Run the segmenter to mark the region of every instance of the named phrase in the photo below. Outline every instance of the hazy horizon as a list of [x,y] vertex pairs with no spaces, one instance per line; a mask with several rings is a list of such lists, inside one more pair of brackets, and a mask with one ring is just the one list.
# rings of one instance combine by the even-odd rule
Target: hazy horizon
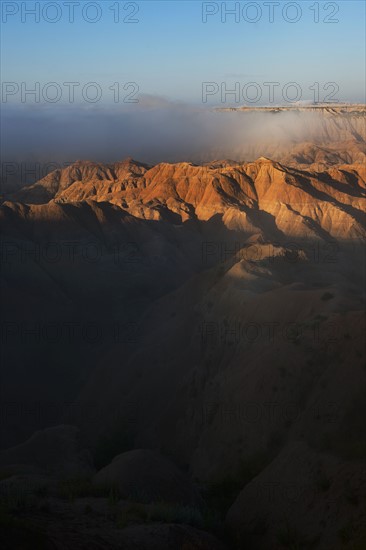
[[121,3],[67,2],[40,4],[36,2],[2,2],[2,79],[1,156],[4,161],[63,161],[78,158],[106,161],[131,155],[146,162],[210,159],[217,140],[227,139],[232,142],[246,135],[246,129],[240,130],[237,121],[206,114],[208,110],[218,107],[307,104],[311,102],[365,103],[365,31],[364,27],[365,3],[356,1],[325,2],[199,2],[166,0]]

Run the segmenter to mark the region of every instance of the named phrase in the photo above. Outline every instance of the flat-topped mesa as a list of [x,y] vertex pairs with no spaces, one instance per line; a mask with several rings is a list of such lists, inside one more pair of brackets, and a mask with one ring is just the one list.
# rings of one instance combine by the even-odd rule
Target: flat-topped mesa
[[340,115],[356,113],[355,114],[366,114],[366,104],[332,103],[310,103],[308,104],[294,103],[289,105],[282,105],[250,106],[245,105],[237,107],[218,107],[214,110],[223,112],[226,111],[257,112],[261,112],[274,113],[291,111],[306,112],[315,112],[327,114]]
[[[365,160],[366,124],[365,126],[366,105],[326,104],[302,105],[294,104],[283,106],[254,106],[216,107],[217,116],[229,117],[234,127],[243,125],[243,142],[236,144],[236,156],[247,158],[263,156],[272,158],[287,163],[292,152],[306,146],[310,143],[314,148],[313,158],[310,162],[317,162],[316,153],[317,148],[325,148],[328,153],[327,163],[332,164],[343,162],[351,163],[360,160]],[[309,159],[304,161],[309,164]],[[229,123],[229,119],[223,123]]]

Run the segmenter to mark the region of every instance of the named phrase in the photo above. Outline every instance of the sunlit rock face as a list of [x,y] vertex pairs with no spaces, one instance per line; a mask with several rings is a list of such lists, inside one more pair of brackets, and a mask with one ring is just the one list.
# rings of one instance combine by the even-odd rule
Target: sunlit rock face
[[296,237],[324,234],[338,238],[358,238],[364,235],[362,220],[366,197],[365,163],[339,164],[320,171],[300,169],[261,157],[255,161],[247,163],[228,163],[224,162],[201,165],[186,163],[169,164],[163,163],[150,168],[130,159],[110,166],[85,162],[79,162],[63,170],[57,170],[31,186],[23,189],[13,196],[13,200],[29,203],[50,204],[42,209],[30,207],[30,211],[45,212],[56,208],[55,204],[75,203],[89,201],[114,204],[135,217],[150,220],[174,219],[178,224],[191,219],[208,220],[219,214],[230,229],[246,229],[253,232],[253,225],[259,229],[261,215],[268,214],[283,235]]

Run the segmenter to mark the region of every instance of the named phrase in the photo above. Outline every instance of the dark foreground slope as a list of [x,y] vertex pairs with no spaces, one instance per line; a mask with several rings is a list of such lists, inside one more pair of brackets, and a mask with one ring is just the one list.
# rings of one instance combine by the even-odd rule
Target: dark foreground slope
[[[219,548],[221,543],[201,531],[209,529],[235,548],[364,548],[365,477],[362,462],[365,458],[364,406],[366,394],[364,303],[365,167],[361,162],[334,164],[318,171],[313,165],[297,167],[261,158],[249,163],[222,161],[204,165],[164,163],[150,167],[129,159],[111,166],[81,161],[32,185],[1,205],[2,300],[1,447],[0,462],[4,479],[6,544],[11,544],[14,527],[39,532],[48,548],[89,547],[96,536],[95,548]],[[30,489],[21,505],[13,498],[24,484]],[[23,445],[34,431],[64,424],[41,432]],[[48,533],[44,531],[48,513],[53,518]],[[174,499],[161,489],[174,486]],[[60,517],[69,526],[61,534]]]

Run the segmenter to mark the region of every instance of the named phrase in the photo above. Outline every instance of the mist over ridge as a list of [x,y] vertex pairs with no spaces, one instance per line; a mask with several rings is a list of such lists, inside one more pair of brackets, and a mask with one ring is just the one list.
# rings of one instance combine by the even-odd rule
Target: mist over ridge
[[1,132],[8,137],[2,146],[2,160],[12,162],[72,162],[79,159],[97,160],[101,162],[113,162],[129,156],[151,164],[162,162],[206,162],[221,158],[250,161],[260,156],[269,156],[279,161],[289,149],[303,142],[330,146],[335,142],[354,141],[362,146],[366,136],[361,110],[344,113],[299,109],[266,112],[255,108],[244,111],[217,110],[199,105],[192,105],[152,96],[143,96],[138,104],[118,106],[76,106],[24,105],[17,107],[10,105],[4,105]]

